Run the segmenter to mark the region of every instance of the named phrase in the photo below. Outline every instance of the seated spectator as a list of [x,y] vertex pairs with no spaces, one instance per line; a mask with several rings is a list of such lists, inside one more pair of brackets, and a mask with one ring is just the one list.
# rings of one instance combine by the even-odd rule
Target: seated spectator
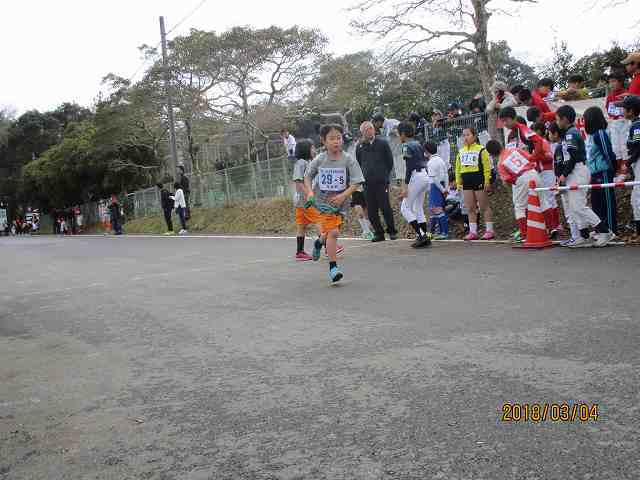
[[568,87],[565,91],[558,92],[557,96],[561,98],[566,101],[571,101],[582,100],[590,98],[588,89],[584,87],[585,81],[583,76],[578,74],[574,74],[569,77],[568,82]]

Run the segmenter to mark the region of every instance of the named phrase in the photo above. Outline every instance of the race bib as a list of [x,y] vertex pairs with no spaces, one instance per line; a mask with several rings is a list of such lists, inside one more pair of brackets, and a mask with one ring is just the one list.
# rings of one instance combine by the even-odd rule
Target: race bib
[[479,152],[465,152],[460,154],[460,162],[463,167],[478,167]]
[[347,186],[347,177],[345,168],[329,168],[323,167],[319,169],[318,182],[320,190],[327,192],[340,192],[346,190]]
[[503,162],[504,167],[506,168],[514,174],[519,175],[524,169],[528,165],[529,161],[518,152],[512,152]]
[[565,162],[569,162],[571,157],[570,158],[570,153],[569,153],[567,144],[566,143],[562,143],[562,147],[563,161]]
[[613,117],[623,116],[623,108],[616,106],[613,102],[609,104],[608,109],[608,114]]

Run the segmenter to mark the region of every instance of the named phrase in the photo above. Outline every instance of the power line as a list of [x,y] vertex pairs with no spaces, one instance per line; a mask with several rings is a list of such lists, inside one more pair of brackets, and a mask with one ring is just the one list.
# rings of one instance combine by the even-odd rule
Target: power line
[[173,27],[166,32],[167,36],[168,35],[178,28],[181,25],[189,18],[199,10],[207,1],[208,0],[201,0],[196,7]]

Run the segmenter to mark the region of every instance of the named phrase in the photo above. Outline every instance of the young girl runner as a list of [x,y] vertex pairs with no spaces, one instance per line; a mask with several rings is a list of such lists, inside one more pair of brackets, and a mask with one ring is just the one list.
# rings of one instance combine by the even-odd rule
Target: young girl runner
[[413,228],[416,233],[416,241],[412,244],[413,248],[425,248],[431,243],[430,234],[428,233],[424,208],[425,195],[429,184],[429,178],[427,172],[427,162],[425,158],[424,151],[420,144],[414,139],[415,131],[413,124],[409,122],[401,122],[398,126],[398,131],[406,166],[405,180],[402,191],[401,213],[405,219]]
[[463,190],[464,204],[468,208],[469,224],[469,233],[464,240],[478,240],[478,224],[476,218],[478,204],[485,220],[486,230],[481,239],[488,240],[495,238],[492,219],[492,213],[489,203],[488,194],[491,190],[491,163],[488,152],[479,144],[476,130],[470,126],[463,130],[463,140],[464,144],[457,156],[455,165],[456,181],[458,188]]
[[293,180],[295,184],[294,202],[296,223],[297,227],[297,248],[295,258],[298,261],[309,261],[313,258],[304,251],[304,243],[308,225],[314,224],[313,222],[306,214],[305,206],[306,198],[306,190],[304,184],[304,178],[307,167],[309,163],[315,156],[315,148],[312,142],[306,138],[298,142],[295,147],[295,156],[296,160],[293,171]]
[[[348,206],[348,199],[365,181],[360,167],[355,159],[342,150],[343,140],[343,128],[338,125],[329,125],[321,129],[321,137],[327,151],[320,154],[310,162],[305,173],[304,182],[307,193],[307,217],[319,226],[321,237],[315,241],[312,257],[315,262],[320,258],[322,245],[325,244],[329,259],[329,276],[332,282],[339,282],[343,277],[343,272],[338,268],[336,254],[339,229]],[[315,187],[311,185],[316,177]]]

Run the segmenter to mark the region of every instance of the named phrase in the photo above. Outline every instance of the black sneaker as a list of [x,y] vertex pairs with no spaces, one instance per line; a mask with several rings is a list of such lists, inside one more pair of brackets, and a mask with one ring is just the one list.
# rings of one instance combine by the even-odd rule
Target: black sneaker
[[375,235],[371,240],[373,243],[385,241],[385,239],[384,235],[382,236]]
[[389,236],[390,240],[397,240],[398,238],[398,237],[397,233],[390,233]]
[[412,245],[413,248],[425,248],[431,245],[431,239],[427,236],[421,236],[416,239],[416,240]]

